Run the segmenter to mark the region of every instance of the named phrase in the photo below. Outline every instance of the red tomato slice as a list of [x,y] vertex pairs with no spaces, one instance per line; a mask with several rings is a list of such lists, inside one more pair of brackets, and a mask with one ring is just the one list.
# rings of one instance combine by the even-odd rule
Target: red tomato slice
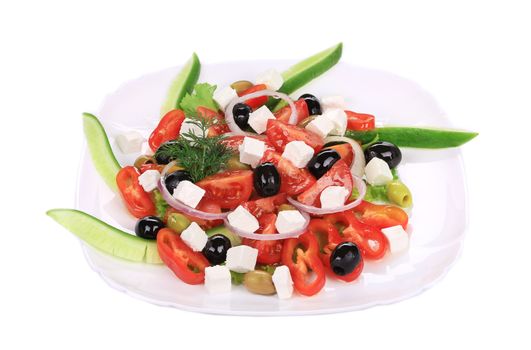
[[[280,262],[283,244],[283,240],[275,240],[263,241],[243,238],[242,243],[249,246],[250,246],[258,250],[257,262],[263,264],[274,264]],[[275,222],[277,215],[273,213],[266,213],[261,216],[258,219],[260,226],[258,233],[270,234],[276,232]]]
[[179,135],[180,129],[183,122],[185,118],[184,112],[180,110],[177,109],[167,112],[159,122],[158,126],[155,129],[151,134],[148,141],[150,148],[155,151],[165,142],[176,139]]
[[349,130],[364,131],[371,130],[375,128],[375,118],[373,115],[367,114],[358,113],[351,111],[346,110],[345,112],[347,116],[347,129]]
[[151,215],[155,215],[156,209],[149,193],[145,192],[142,186],[140,185],[138,180],[139,174],[138,170],[133,166],[128,166],[121,169],[118,173],[116,179],[117,185],[128,210],[135,217],[140,218]]
[[288,195],[295,195],[303,192],[315,183],[315,179],[306,168],[298,168],[288,160],[281,157],[281,154],[267,149],[260,163],[271,162],[276,166],[281,178],[281,186],[280,191],[285,193]]
[[216,203],[223,209],[233,209],[247,201],[251,196],[253,189],[253,170],[236,170],[234,171],[228,171],[210,176],[198,182],[197,185],[206,191],[205,198]]
[[[245,101],[245,104],[249,105],[253,110],[258,108],[265,104],[268,100],[268,96],[260,96],[262,97],[258,97],[251,99]],[[248,89],[238,94],[240,97],[259,91],[268,89],[266,88],[268,87],[264,84],[260,84],[251,87]]]
[[389,205],[380,205],[374,204],[364,201],[354,208],[354,212],[359,215],[359,220],[364,223],[380,229],[400,225],[405,229],[407,228],[408,220],[408,216],[406,212],[397,206]]
[[287,203],[287,194],[282,192],[273,196],[249,201],[241,205],[256,217],[259,218],[263,215],[277,212],[279,206],[283,204]]
[[[296,124],[307,118],[309,114],[308,108],[306,102],[303,100],[298,100],[294,102],[296,108],[297,114],[297,119]],[[287,106],[282,108],[276,112],[274,114],[277,120],[281,121],[287,124],[291,115],[291,106]]]
[[297,200],[307,205],[320,206],[320,194],[326,187],[333,186],[342,186],[346,188],[350,194],[353,187],[353,181],[349,166],[341,158],[320,178],[309,188],[298,196]]
[[229,132],[230,130],[228,126],[224,121],[224,117],[221,112],[217,112],[202,106],[198,106],[197,111],[198,115],[206,119],[210,120],[214,120],[215,125],[211,126],[208,131],[208,135],[209,137],[220,135]]
[[354,153],[352,147],[349,143],[342,143],[344,144],[339,144],[331,146],[328,146],[325,148],[329,149],[333,149],[338,152],[339,156],[340,155],[341,159],[345,161],[349,167],[351,166],[354,159]]
[[270,119],[267,124],[266,134],[269,141],[278,151],[282,152],[287,144],[292,141],[303,141],[317,152],[321,149],[324,143],[323,139],[316,134],[306,130],[305,129],[295,125],[290,125],[275,119]]
[[239,152],[239,148],[243,142],[244,138],[247,137],[251,137],[261,141],[265,141],[267,147],[272,149],[273,147],[272,146],[268,144],[268,142],[267,138],[263,135],[246,136],[242,135],[236,135],[225,138],[221,142],[224,144],[235,152]]

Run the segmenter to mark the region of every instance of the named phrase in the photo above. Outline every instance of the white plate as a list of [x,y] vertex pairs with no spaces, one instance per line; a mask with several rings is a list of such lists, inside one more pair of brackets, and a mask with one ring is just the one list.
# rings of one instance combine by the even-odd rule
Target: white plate
[[[348,284],[328,279],[324,288],[318,295],[311,297],[296,296],[288,300],[278,300],[276,296],[260,296],[249,293],[242,287],[234,287],[230,294],[210,296],[202,286],[185,285],[165,267],[132,263],[111,257],[86,246],[84,250],[88,262],[110,286],[151,303],[199,312],[236,315],[297,315],[327,313],[357,310],[376,305],[396,302],[420,293],[442,278],[459,255],[467,223],[467,200],[464,170],[460,151],[456,149],[449,150],[425,151],[403,149],[404,158],[399,170],[402,179],[411,189],[414,201],[410,225],[411,239],[409,253],[394,257],[387,256],[382,261],[367,263],[361,278],[357,282]],[[344,95],[351,110],[375,114],[379,122],[387,124],[450,126],[434,99],[415,83],[388,73],[353,66],[342,63],[303,89],[318,96],[338,94]],[[147,136],[157,123],[159,110],[169,82],[177,73],[180,68],[173,68],[145,76],[125,84],[106,98],[98,114],[111,137],[124,130],[137,129]],[[77,203],[78,209],[88,212],[115,226],[131,231],[136,220],[127,213],[120,200],[102,182],[92,165],[89,155],[86,151],[79,176]],[[212,64],[203,67],[200,80],[224,86],[241,79],[251,80],[260,72],[272,67],[282,70],[290,65],[290,61],[254,61]],[[121,163],[130,165],[136,156],[123,157],[110,140]]]

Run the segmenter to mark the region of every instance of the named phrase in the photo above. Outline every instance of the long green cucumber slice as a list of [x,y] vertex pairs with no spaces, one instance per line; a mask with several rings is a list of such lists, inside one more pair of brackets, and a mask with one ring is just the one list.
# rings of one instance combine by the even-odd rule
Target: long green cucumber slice
[[173,109],[179,108],[179,105],[186,92],[191,93],[195,84],[197,83],[200,73],[201,65],[198,56],[194,52],[192,56],[187,62],[176,77],[172,82],[169,88],[166,99],[161,109],[161,117],[165,115],[169,111]]
[[87,113],[83,113],[83,123],[84,131],[89,150],[94,166],[104,181],[113,191],[117,192],[116,175],[119,171],[121,167],[114,155],[106,133],[101,123],[94,115]]
[[127,233],[107,224],[100,220],[84,212],[72,209],[51,209],[46,214],[79,238],[96,249],[123,259],[135,262],[143,262],[151,264],[161,264],[162,262],[158,254],[157,245],[155,240],[148,240]]
[[479,134],[474,132],[446,129],[425,128],[415,127],[382,127],[367,131],[347,131],[345,136],[361,142],[363,145],[374,140],[391,142],[397,146],[403,147],[434,149],[456,147],[460,146],[469,141]]

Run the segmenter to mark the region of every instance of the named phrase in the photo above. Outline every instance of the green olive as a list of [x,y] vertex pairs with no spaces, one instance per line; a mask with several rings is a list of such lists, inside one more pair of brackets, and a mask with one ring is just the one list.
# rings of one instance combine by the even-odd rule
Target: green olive
[[239,156],[233,156],[228,160],[227,165],[227,169],[230,170],[246,170],[250,169],[250,166],[239,161]]
[[150,156],[146,155],[141,155],[135,160],[134,165],[137,169],[140,169],[143,165],[148,164],[156,164],[156,162],[154,158]]
[[243,283],[247,289],[251,292],[256,294],[267,295],[275,294],[276,292],[274,285],[272,281],[272,275],[265,271],[257,270],[246,272]]
[[313,120],[317,117],[315,116],[309,116],[298,123],[298,126],[304,128]]
[[281,211],[298,210],[295,207],[289,204],[281,204],[278,209],[279,213]]
[[187,217],[182,214],[178,213],[172,213],[168,216],[167,223],[167,227],[179,234],[189,226],[191,222]]
[[395,180],[387,184],[386,188],[387,190],[387,196],[390,201],[391,202],[402,207],[410,207],[412,204],[412,196],[410,191],[406,185],[399,181]]
[[244,80],[239,80],[241,81],[237,81],[231,84],[230,87],[235,90],[237,94],[238,94],[250,88],[254,85],[252,82]]

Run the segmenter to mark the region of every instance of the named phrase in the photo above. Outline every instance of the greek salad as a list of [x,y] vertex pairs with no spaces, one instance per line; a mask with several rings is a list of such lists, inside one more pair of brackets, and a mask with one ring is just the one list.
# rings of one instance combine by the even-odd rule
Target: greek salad
[[339,44],[297,63],[282,74],[273,68],[247,81],[234,72],[235,81],[227,86],[214,85],[215,81],[198,83],[201,65],[195,53],[173,81],[161,110],[160,120],[146,141],[136,130],[114,135],[113,142],[120,153],[138,155],[134,164],[118,164],[104,127],[94,115],[84,113],[83,120],[88,147],[95,167],[107,185],[121,197],[125,210],[138,219],[133,234],[111,226],[88,214],[74,209],[52,209],[47,214],[91,246],[122,259],[151,264],[164,264],[185,284],[203,284],[209,293],[226,293],[240,283],[251,293],[289,298],[295,293],[310,297],[322,291],[327,278],[348,282],[356,281],[363,272],[364,262],[381,259],[386,255],[403,254],[409,247],[408,215],[413,203],[413,195],[400,178],[401,147],[440,148],[460,146],[478,134],[471,132],[443,129],[377,126],[375,115],[354,111],[339,91],[334,96],[317,96],[310,91],[294,96],[305,85],[334,66],[341,56],[343,45]]

